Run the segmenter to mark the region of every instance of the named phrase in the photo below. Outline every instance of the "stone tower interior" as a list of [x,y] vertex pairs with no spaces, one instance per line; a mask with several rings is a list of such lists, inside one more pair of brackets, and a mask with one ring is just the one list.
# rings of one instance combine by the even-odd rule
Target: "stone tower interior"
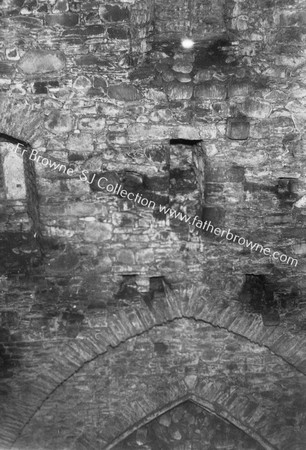
[[306,450],[306,218],[306,0],[0,0],[0,444],[1,450]]

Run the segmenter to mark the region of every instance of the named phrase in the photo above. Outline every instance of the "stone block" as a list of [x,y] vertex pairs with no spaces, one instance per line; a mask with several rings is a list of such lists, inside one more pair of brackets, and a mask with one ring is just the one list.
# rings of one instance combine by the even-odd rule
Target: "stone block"
[[235,140],[244,140],[248,139],[249,135],[250,128],[250,124],[247,120],[236,118],[229,118],[227,121],[226,134],[228,138]]
[[94,119],[90,118],[81,118],[78,124],[78,128],[81,130],[92,130],[96,132],[100,132],[104,130],[106,121],[105,118],[101,117],[101,118]]
[[[222,225],[224,220],[225,214],[225,212],[223,208],[219,207],[207,206],[203,206],[201,212],[201,221],[203,222],[207,221],[207,223],[211,222],[211,223],[214,227]],[[207,225],[206,228],[204,229],[207,229]],[[210,229],[207,230],[210,231]]]
[[130,38],[129,37],[129,32],[128,28],[124,27],[120,27],[116,26],[118,27],[111,27],[107,29],[108,34],[111,39],[118,39],[122,40]]
[[62,13],[60,14],[50,14],[46,15],[46,25],[51,27],[57,25],[64,27],[73,27],[77,25],[79,20],[79,18],[78,14],[70,13]]
[[59,88],[59,82],[55,80],[53,81],[49,80],[51,81],[40,82],[42,81],[37,81],[33,83],[33,92],[36,94],[48,94],[48,88]]
[[144,250],[139,250],[136,254],[136,259],[138,264],[152,264],[150,263],[154,262],[154,253],[152,249],[142,249]]
[[14,68],[11,64],[6,62],[0,61],[0,76],[6,75],[7,76],[12,75],[15,69]]
[[223,83],[211,81],[207,81],[207,82],[200,84],[199,84],[195,87],[194,94],[195,99],[204,100],[223,100],[227,97],[227,92],[226,85]]
[[109,240],[112,238],[112,233],[113,229],[112,225],[107,223],[94,222],[90,222],[86,224],[84,235],[84,240],[88,242],[94,242],[98,243]]
[[266,326],[278,326],[280,323],[280,317],[278,312],[276,311],[271,311],[262,314],[263,325]]
[[183,84],[178,82],[176,83],[174,82],[167,86],[167,91],[166,91],[169,98],[169,100],[190,100],[193,94],[193,87],[191,84],[185,83]]
[[190,63],[183,60],[176,60],[175,63],[172,68],[175,72],[181,72],[179,73],[189,74],[193,69],[193,65]]
[[159,140],[169,139],[169,135],[172,130],[169,127],[161,125],[149,125],[137,123],[128,127],[128,137],[130,143],[142,141]]
[[76,134],[70,135],[67,144],[67,149],[70,151],[75,153],[80,152],[88,153],[92,152],[94,148],[93,145],[93,138],[91,134],[85,133],[79,133],[81,134]]
[[49,114],[46,120],[45,125],[46,129],[56,134],[66,133],[72,130],[73,128],[73,120],[71,115],[69,112],[65,112],[60,110],[54,110]]
[[93,25],[89,25],[85,27],[76,27],[72,29],[65,30],[62,34],[63,37],[68,36],[73,36],[78,37],[81,39],[76,42],[82,44],[82,38],[93,36],[103,35],[105,31],[105,27],[103,25],[95,24]]
[[52,10],[54,14],[55,13],[59,13],[68,12],[69,10],[69,5],[68,0],[57,0]]
[[66,59],[64,54],[60,52],[56,51],[45,51],[37,49],[35,50],[29,50],[21,59],[18,64],[19,69],[26,74],[41,74],[53,72],[58,72],[64,69],[66,65]]
[[61,274],[68,273],[75,269],[79,264],[79,258],[73,251],[69,250],[68,251],[51,260],[48,264],[47,267],[47,272],[54,274]]
[[208,69],[198,70],[194,77],[194,83],[198,84],[203,82],[211,80],[213,76],[213,71]]
[[79,66],[100,66],[109,67],[109,63],[100,59],[94,55],[92,54],[87,54],[89,55],[84,55],[77,59],[76,61],[76,65]]
[[9,60],[14,61],[18,61],[20,58],[18,49],[15,47],[11,48],[6,49],[6,58]]
[[124,83],[120,83],[122,84],[114,85],[109,87],[107,92],[109,97],[117,100],[126,101],[136,101],[141,99],[142,97],[141,93],[140,93],[136,87],[131,84]]
[[73,84],[73,88],[79,91],[86,91],[90,89],[92,85],[92,84],[89,78],[88,78],[85,76],[81,75],[77,77]]
[[125,7],[121,7],[117,5],[107,5],[100,10],[100,15],[103,20],[110,22],[115,22],[126,21],[130,18],[130,13],[129,9]]
[[212,183],[222,183],[229,182],[240,183],[244,182],[245,178],[245,168],[240,166],[224,167],[220,166],[216,167],[209,167],[209,166],[205,168],[205,182]]
[[239,111],[246,116],[249,117],[261,119],[264,119],[270,116],[272,110],[272,106],[267,102],[260,99],[248,98],[241,104],[237,105]]
[[131,265],[135,264],[135,257],[133,251],[128,249],[121,249],[116,256],[117,262],[120,263],[127,265]]
[[245,81],[241,80],[242,81],[236,81],[229,84],[228,89],[228,96],[229,98],[234,97],[245,97],[249,95],[253,90],[253,86],[252,85],[249,81]]

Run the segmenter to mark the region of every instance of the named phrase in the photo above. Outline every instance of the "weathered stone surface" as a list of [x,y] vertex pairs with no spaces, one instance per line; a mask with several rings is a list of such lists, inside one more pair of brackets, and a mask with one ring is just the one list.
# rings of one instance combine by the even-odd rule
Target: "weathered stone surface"
[[54,72],[58,72],[64,69],[66,64],[66,59],[63,53],[54,51],[30,50],[23,56],[18,64],[19,69],[26,74],[40,74]]

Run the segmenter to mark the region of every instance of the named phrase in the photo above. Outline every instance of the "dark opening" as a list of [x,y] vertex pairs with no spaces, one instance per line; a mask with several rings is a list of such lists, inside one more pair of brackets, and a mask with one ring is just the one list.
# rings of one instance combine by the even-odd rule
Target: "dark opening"
[[193,146],[198,144],[203,141],[201,140],[197,140],[179,139],[170,139],[170,145],[182,145]]

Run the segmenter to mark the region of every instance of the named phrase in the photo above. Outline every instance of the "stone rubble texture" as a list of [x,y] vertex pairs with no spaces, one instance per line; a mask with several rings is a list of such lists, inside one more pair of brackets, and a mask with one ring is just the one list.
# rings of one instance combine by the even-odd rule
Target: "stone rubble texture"
[[[305,256],[306,180],[305,175],[306,103],[306,17],[304,0],[175,0],[72,1],[68,0],[2,0],[0,7],[0,450],[188,449],[233,449],[304,450],[306,439],[306,363]],[[238,235],[299,260],[296,267],[195,228],[160,213],[159,205],[169,206]],[[17,139],[46,159],[66,166],[67,171],[54,170],[24,156],[23,161],[13,151]],[[102,189],[97,181],[102,178],[156,204],[155,210]],[[195,38],[194,50],[182,50],[180,40],[188,34]]]

